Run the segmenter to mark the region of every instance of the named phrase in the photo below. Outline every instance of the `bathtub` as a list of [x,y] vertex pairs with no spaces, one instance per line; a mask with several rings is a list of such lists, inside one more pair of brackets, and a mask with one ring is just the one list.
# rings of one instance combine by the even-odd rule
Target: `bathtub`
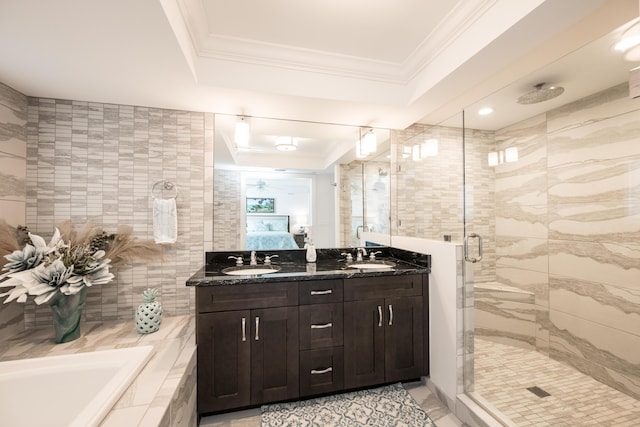
[[54,426],[77,427],[97,426],[107,414],[152,356],[153,346],[142,346],[128,348],[0,362],[0,424],[7,426]]

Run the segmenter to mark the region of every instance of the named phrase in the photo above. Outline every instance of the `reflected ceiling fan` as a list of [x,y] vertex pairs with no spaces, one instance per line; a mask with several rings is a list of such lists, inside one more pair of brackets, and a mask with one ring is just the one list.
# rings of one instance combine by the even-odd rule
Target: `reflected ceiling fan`
[[247,188],[255,188],[259,192],[271,190],[278,190],[283,191],[288,189],[287,186],[283,186],[275,185],[271,182],[267,183],[264,179],[260,178],[252,182],[247,182]]

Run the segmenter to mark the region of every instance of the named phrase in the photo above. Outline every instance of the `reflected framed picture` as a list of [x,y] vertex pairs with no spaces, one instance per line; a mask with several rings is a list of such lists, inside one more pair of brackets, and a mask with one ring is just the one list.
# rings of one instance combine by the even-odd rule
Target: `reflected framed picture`
[[246,198],[246,213],[275,213],[275,198]]

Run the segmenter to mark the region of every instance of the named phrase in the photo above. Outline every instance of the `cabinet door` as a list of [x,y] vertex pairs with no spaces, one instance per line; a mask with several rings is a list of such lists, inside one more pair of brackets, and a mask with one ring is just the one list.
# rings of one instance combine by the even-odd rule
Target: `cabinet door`
[[280,308],[258,309],[251,311],[251,404],[259,404],[292,399],[299,396],[299,356],[298,333],[298,307],[282,307]]
[[344,358],[345,366],[344,377],[345,389],[354,388],[383,383],[385,379],[384,370],[385,366],[384,361],[385,331],[384,322],[384,299],[375,299],[371,300],[344,302]]
[[250,327],[250,314],[249,310],[203,314],[198,316],[197,332],[198,408],[199,413],[211,412],[250,405],[250,349],[251,343],[249,335]]
[[423,325],[423,300],[421,296],[413,297],[389,298],[385,299],[385,381],[389,382],[419,378],[423,371],[424,356],[423,349],[424,338]]

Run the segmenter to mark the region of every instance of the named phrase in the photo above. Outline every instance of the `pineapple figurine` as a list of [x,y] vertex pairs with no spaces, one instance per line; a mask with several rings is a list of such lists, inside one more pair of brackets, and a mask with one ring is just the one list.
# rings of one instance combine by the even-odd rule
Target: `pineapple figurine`
[[156,332],[159,328],[163,315],[163,311],[161,303],[156,300],[157,294],[158,293],[157,289],[148,289],[143,292],[143,302],[138,307],[136,311],[135,318],[136,328],[139,333],[146,334]]

